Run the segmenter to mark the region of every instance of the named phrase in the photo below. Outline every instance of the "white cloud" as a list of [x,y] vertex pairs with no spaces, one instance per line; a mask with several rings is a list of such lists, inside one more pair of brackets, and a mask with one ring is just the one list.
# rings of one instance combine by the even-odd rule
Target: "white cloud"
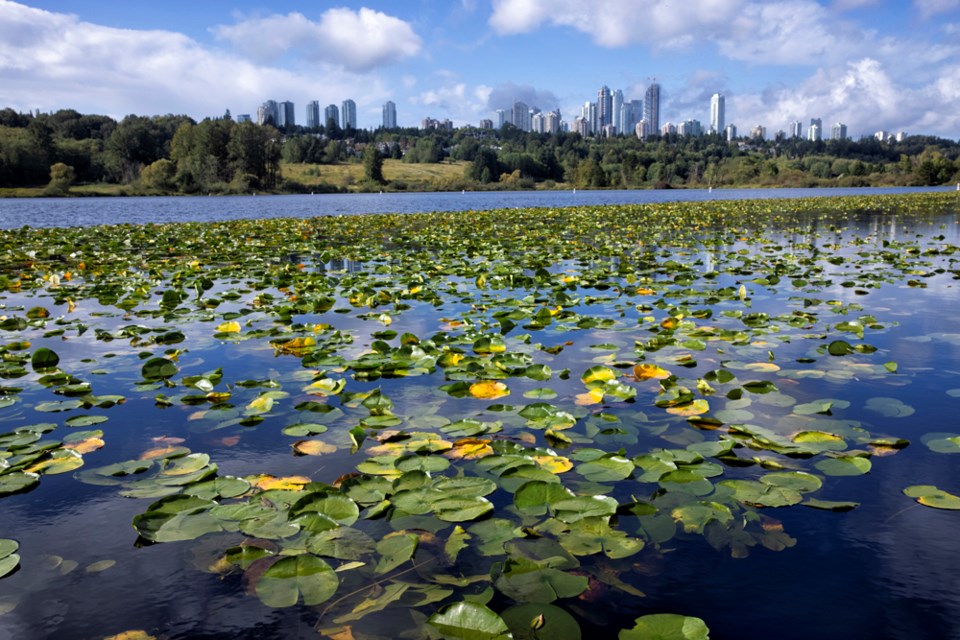
[[914,0],[914,3],[924,18],[928,18],[935,15],[952,11],[960,10],[960,0]]
[[[227,107],[235,113],[252,112],[267,98],[292,100],[299,106],[312,99],[338,103],[358,87],[358,78],[328,65],[309,75],[235,59],[215,50],[209,50],[185,35],[161,30],[143,31],[111,28],[85,22],[72,15],[54,13],[0,0],[0,104],[21,110],[73,108],[85,113],[104,113],[118,118],[130,113],[144,114],[182,113],[198,118],[221,115]],[[378,78],[364,78],[363,100],[377,104],[387,93]]]
[[943,68],[935,82],[920,88],[911,88],[897,82],[882,63],[872,58],[862,58],[843,67],[819,70],[798,86],[777,88],[763,93],[740,94],[728,99],[728,120],[733,121],[742,129],[758,124],[766,125],[770,135],[778,129],[786,129],[790,121],[799,120],[806,126],[810,118],[822,118],[825,130],[837,121],[848,124],[850,136],[870,135],[877,130],[904,131],[937,135],[948,135],[960,129],[960,114],[952,107],[960,97],[959,65]]
[[474,96],[482,105],[486,106],[488,103],[491,95],[493,91],[493,88],[482,84],[477,86],[474,90]]
[[673,0],[656,0],[639,5],[632,0],[597,0],[587,3],[580,0],[494,0],[493,12],[488,22],[497,33],[504,35],[527,33],[546,24],[573,28],[591,36],[597,45],[614,48],[634,44],[647,44],[662,48],[673,48],[691,44],[699,33],[717,33],[729,24],[730,18],[742,10],[745,0],[688,0],[680,11]]
[[811,0],[789,0],[784,2],[756,4],[749,5],[731,21],[731,29],[726,33],[716,35],[716,41],[722,55],[730,59],[771,65],[807,65],[847,59],[864,48],[862,43],[873,35],[835,18],[829,11]]
[[214,28],[213,33],[218,39],[230,42],[238,49],[262,61],[272,62],[288,52],[313,60],[325,61],[355,72],[367,71],[381,65],[417,55],[421,49],[422,41],[408,22],[368,8],[362,8],[356,12],[347,8],[332,8],[322,14],[317,23],[296,12],[285,15],[273,15],[263,18],[250,18],[231,25],[221,25]]
[[839,11],[847,11],[862,8],[862,7],[876,5],[879,0],[835,0],[831,5],[832,8]]
[[[683,49],[706,43],[715,43],[722,55],[730,59],[764,64],[815,65],[825,60],[843,60],[873,35],[840,18],[838,14],[813,0],[785,0],[774,2],[749,2],[745,0],[688,0],[680,11],[673,0],[654,0],[639,7],[633,0],[598,0],[588,3],[577,0],[494,0],[493,12],[488,22],[497,34],[508,35],[531,32],[544,26],[570,27],[589,35],[597,45],[612,48],[641,45],[660,50]],[[845,8],[864,5],[876,0],[837,0]]]

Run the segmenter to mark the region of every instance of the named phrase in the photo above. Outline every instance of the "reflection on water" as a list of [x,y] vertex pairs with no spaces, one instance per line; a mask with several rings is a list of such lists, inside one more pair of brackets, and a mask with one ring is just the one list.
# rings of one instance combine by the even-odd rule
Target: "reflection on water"
[[[712,396],[716,410],[783,435],[796,431],[796,419],[782,402],[840,398],[829,419],[874,435],[909,439],[912,445],[890,457],[875,456],[869,475],[829,478],[822,499],[861,503],[853,512],[837,513],[799,507],[765,510],[765,526],[796,538],[796,545],[777,553],[756,545],[744,560],[710,547],[702,536],[681,533],[664,544],[664,553],[625,560],[623,579],[646,594],[644,599],[601,589],[599,598],[566,604],[584,620],[585,637],[612,637],[640,614],[655,611],[695,615],[709,622],[712,638],[960,638],[960,556],[955,551],[956,513],[923,508],[901,493],[907,485],[929,484],[957,491],[954,457],[931,452],[919,439],[927,432],[955,430],[960,368],[960,304],[950,256],[924,256],[923,288],[888,276],[870,280],[882,260],[896,260],[897,243],[943,236],[932,245],[958,244],[960,229],[951,217],[929,223],[866,215],[840,225],[826,217],[811,217],[802,231],[786,236],[771,232],[760,246],[726,236],[683,257],[684,264],[700,263],[682,276],[658,272],[656,281],[673,296],[712,310],[711,325],[741,328],[739,297],[710,300],[721,289],[751,283],[750,313],[800,317],[794,325],[711,351],[691,344],[696,376],[721,367],[777,365],[779,393],[748,398]],[[134,628],[170,638],[311,637],[319,612],[304,608],[270,609],[245,592],[247,585],[237,576],[222,578],[204,571],[220,551],[243,538],[240,534],[214,534],[193,543],[139,545],[131,522],[148,501],[119,497],[116,487],[85,484],[66,474],[49,476],[32,492],[3,498],[0,537],[18,538],[25,561],[17,574],[0,581],[0,637],[96,638]],[[124,394],[127,402],[101,411],[106,447],[85,457],[90,468],[133,459],[160,439],[175,438],[192,451],[209,453],[223,475],[301,475],[327,483],[353,470],[357,460],[347,431],[368,413],[354,405],[297,412],[297,404],[317,398],[303,391],[313,373],[263,340],[243,341],[212,337],[211,324],[189,320],[176,324],[190,350],[180,355],[180,377],[221,369],[225,381],[271,382],[287,393],[262,423],[243,426],[234,421],[262,389],[237,385],[230,406],[176,404],[162,409],[157,395],[184,391],[141,385],[142,349],[126,339],[98,340],[93,332],[67,336],[57,348],[64,368],[92,382],[96,394]],[[610,363],[646,343],[654,360],[656,335],[642,320],[654,307],[623,303],[617,291],[582,289],[577,313],[616,320],[612,326],[521,328],[535,337],[516,346],[518,353],[535,353],[556,372],[582,369],[584,361]],[[714,439],[713,434],[692,429],[682,417],[648,411],[658,386],[650,381],[636,385],[644,401],[603,408],[619,425],[594,437],[610,450],[622,447],[627,455]],[[350,382],[351,392],[379,389],[394,402],[394,413],[429,428],[450,407],[442,371],[429,375]],[[825,353],[825,340],[810,333],[869,314],[866,340],[878,350],[873,362],[896,361],[898,374],[877,377],[853,359],[838,363]],[[442,329],[445,317],[470,312],[474,321],[500,327],[481,307],[463,302],[465,284],[438,307],[413,301],[389,328],[425,337]],[[331,323],[354,340],[341,351],[349,358],[369,351],[385,325],[335,310],[296,317],[301,323]],[[338,449],[330,456],[294,456],[283,426],[310,421],[330,427],[323,438]],[[520,439],[528,429],[516,412],[467,397],[455,409],[483,421],[501,421],[505,436]],[[756,284],[752,273],[758,251],[785,256],[796,273],[784,272],[778,283]],[[52,396],[46,388],[24,392],[21,406],[3,409],[9,428],[45,420],[29,407]],[[549,380],[558,405],[573,406],[584,385],[574,376]],[[543,382],[514,376],[503,404],[520,407]],[[316,266],[336,278],[365,272],[369,263],[339,260]],[[92,305],[88,311],[117,313],[97,323],[115,332],[133,321],[112,307]],[[903,416],[877,409],[876,398],[897,399],[914,412]],[[381,633],[405,612],[390,611],[367,622]],[[9,293],[1,300],[7,309],[36,304],[36,299]],[[618,499],[651,489],[629,480],[616,489]],[[728,468],[723,473],[736,479],[759,476],[760,467]],[[619,269],[619,260],[581,265],[583,272]],[[276,319],[253,315],[242,320],[265,332]],[[153,331],[164,325],[161,317],[136,318]],[[801,314],[812,308],[822,317],[807,327]],[[743,272],[714,276],[716,270],[733,264]],[[499,290],[489,295],[524,296],[524,290]],[[584,418],[599,433],[600,417]],[[498,495],[498,506],[509,506],[510,496]],[[816,290],[799,280],[824,281]],[[806,470],[805,460],[785,460]],[[537,352],[534,343],[557,349]],[[577,344],[566,344],[577,329]],[[627,528],[639,526],[624,515]]]

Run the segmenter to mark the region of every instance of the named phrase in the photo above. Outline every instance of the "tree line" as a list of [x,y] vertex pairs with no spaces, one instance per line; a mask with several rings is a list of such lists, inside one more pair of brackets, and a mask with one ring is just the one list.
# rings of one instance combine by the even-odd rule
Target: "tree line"
[[314,181],[309,186],[283,176],[285,165],[363,164],[363,181],[357,188],[407,188],[383,177],[383,161],[388,158],[414,163],[465,162],[462,179],[442,184],[418,184],[416,188],[548,188],[558,185],[586,188],[633,188],[656,187],[937,185],[960,182],[960,142],[916,135],[894,143],[874,139],[815,141],[788,138],[773,140],[740,139],[729,143],[719,135],[677,136],[586,138],[574,133],[541,134],[524,132],[510,125],[497,130],[468,127],[453,130],[379,129],[375,131],[340,129],[334,122],[312,129],[235,122],[229,115],[197,121],[182,115],[147,116],[129,115],[121,120],[64,109],[53,113],[19,113],[9,108],[0,110],[0,187],[44,187],[49,195],[63,195],[75,183],[123,185],[131,193],[243,193],[253,191],[292,192],[343,187]]

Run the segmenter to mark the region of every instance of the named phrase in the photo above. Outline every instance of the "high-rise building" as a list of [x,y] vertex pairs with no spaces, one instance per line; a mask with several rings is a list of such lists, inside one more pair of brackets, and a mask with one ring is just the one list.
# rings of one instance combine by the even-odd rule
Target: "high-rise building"
[[809,123],[808,136],[808,141],[818,141],[822,140],[822,120],[819,118],[811,118]]
[[329,104],[324,111],[324,119],[323,126],[328,128],[331,124],[338,126],[340,121],[339,116],[339,108],[334,104]]
[[794,121],[790,123],[790,136],[793,138],[798,139],[802,138],[802,123],[799,121]]
[[278,104],[278,110],[277,127],[295,127],[295,106],[293,102],[285,101]]
[[618,128],[618,132],[628,135],[635,131],[636,124],[642,119],[643,113],[642,100],[635,100],[624,101],[620,109],[620,128]]
[[645,140],[652,132],[650,131],[649,124],[645,119],[641,119],[636,123],[634,128],[636,136],[641,140]]
[[341,109],[341,127],[346,130],[347,128],[357,129],[356,103],[351,99],[347,99],[342,102]]
[[847,127],[845,124],[837,122],[839,123],[834,124],[831,130],[831,140],[843,140],[847,138]]
[[589,126],[587,119],[582,116],[578,116],[574,118],[573,131],[579,133],[582,137],[586,137],[590,135]]
[[689,119],[680,124],[677,129],[677,133],[684,136],[699,137],[702,133],[702,126],[698,119]]
[[490,119],[480,119],[479,129],[493,129],[493,121]]
[[280,118],[279,113],[279,106],[277,102],[273,100],[267,100],[258,108],[257,115],[257,124],[262,125],[268,124],[277,126]]
[[530,131],[530,126],[529,117],[530,115],[528,106],[524,103],[519,101],[514,103],[512,113],[512,121],[515,127],[523,131]]
[[643,118],[649,123],[650,131],[655,132],[660,131],[660,85],[654,82],[649,85],[646,91],[643,104],[644,110]]
[[588,129],[589,130],[587,135],[593,135],[599,132],[598,113],[597,104],[592,102],[585,102],[581,110],[581,116],[586,120]]
[[497,109],[495,113],[497,117],[497,127],[498,129],[502,128],[509,121],[506,111],[502,109]]
[[382,112],[382,126],[386,129],[392,129],[397,127],[396,105],[393,101],[388,101],[383,105]]
[[729,142],[734,140],[737,136],[737,130],[736,126],[732,124],[728,124],[725,128],[726,140]]
[[531,132],[538,133],[544,133],[545,128],[544,115],[543,113],[538,111],[538,112],[532,114],[531,119]]
[[548,113],[544,116],[544,133],[554,134],[560,131],[561,123],[561,115],[559,110],[555,110]]
[[607,125],[613,124],[613,114],[612,95],[608,87],[605,85],[598,90],[597,111],[597,130],[600,130]]
[[320,126],[320,119],[319,102],[315,100],[308,103],[306,107],[306,116],[305,121],[307,129],[314,129]]
[[766,128],[761,125],[757,125],[751,129],[750,137],[754,139],[761,140],[766,139]]
[[623,115],[624,96],[622,91],[618,89],[612,92],[612,119],[611,123],[615,126],[616,133],[620,134],[626,131]]
[[711,97],[710,108],[710,133],[720,133],[724,131],[725,125],[725,98],[721,93],[716,93]]

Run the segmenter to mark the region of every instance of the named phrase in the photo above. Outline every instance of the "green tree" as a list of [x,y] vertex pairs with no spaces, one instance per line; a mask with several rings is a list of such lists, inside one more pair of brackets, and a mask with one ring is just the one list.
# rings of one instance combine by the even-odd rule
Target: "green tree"
[[228,147],[230,161],[234,169],[234,180],[242,189],[251,188],[275,189],[280,180],[280,171],[281,145],[279,132],[271,126],[261,126],[248,122],[233,126]]
[[492,182],[503,172],[503,167],[500,165],[496,151],[488,147],[484,147],[479,150],[471,163],[465,170],[465,177],[472,180],[485,184]]
[[366,179],[379,184],[383,184],[386,182],[383,175],[383,166],[384,160],[377,144],[367,144],[362,153],[362,159],[364,170],[364,175]]
[[145,167],[140,174],[140,182],[143,187],[150,190],[154,190],[162,192],[168,192],[176,189],[175,177],[177,172],[177,166],[173,161],[163,158]]
[[44,192],[45,195],[52,196],[62,196],[67,194],[76,176],[74,167],[59,162],[54,164],[50,168],[50,181]]

